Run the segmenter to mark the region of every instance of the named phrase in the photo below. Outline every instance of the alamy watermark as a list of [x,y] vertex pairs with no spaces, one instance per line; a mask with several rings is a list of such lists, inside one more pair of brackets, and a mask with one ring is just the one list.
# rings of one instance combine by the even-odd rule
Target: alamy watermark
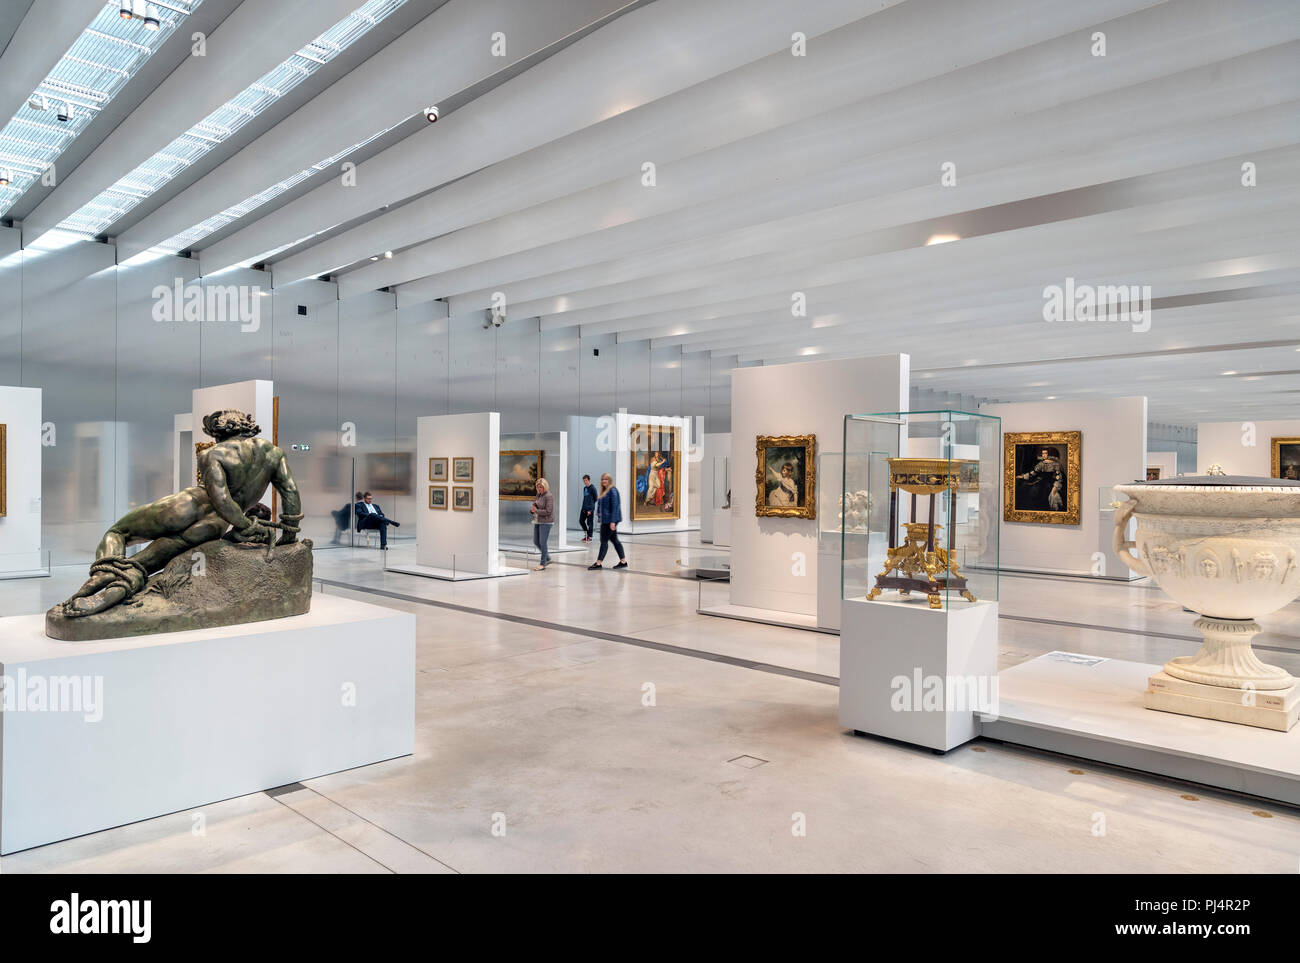
[[85,722],[95,723],[102,720],[104,709],[102,676],[50,676],[28,672],[22,667],[14,673],[0,675],[0,712],[55,712],[82,713]]
[[176,278],[172,286],[162,285],[155,286],[152,291],[153,306],[151,315],[156,323],[179,322],[238,323],[241,331],[247,333],[256,332],[261,327],[261,301],[269,292],[262,291],[259,285],[226,285],[186,283],[180,278]]
[[1043,290],[1044,305],[1042,315],[1046,322],[1129,322],[1134,333],[1144,333],[1151,328],[1151,287],[1147,285],[1102,285],[1078,284],[1073,277],[1066,277],[1064,285],[1048,285]]

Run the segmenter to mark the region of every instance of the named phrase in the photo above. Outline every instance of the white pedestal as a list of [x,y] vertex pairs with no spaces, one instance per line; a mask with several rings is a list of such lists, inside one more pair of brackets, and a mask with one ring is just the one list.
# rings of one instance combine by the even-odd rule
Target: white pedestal
[[839,721],[844,727],[946,752],[981,734],[975,712],[990,705],[997,695],[997,603],[955,601],[947,611],[929,609],[923,597],[913,602],[843,600],[840,637]]
[[[44,636],[44,614],[0,619],[0,668],[15,705],[0,713],[0,850],[3,854],[411,753],[414,745],[415,616],[373,605],[316,594],[311,613],[293,618],[212,629],[88,643],[57,642]],[[33,707],[33,686],[50,688],[49,711]]]
[[1001,672],[999,687],[1000,702],[997,713],[982,718],[983,736],[1023,745],[1300,805],[1300,727],[1284,732],[1144,708],[1144,692],[1151,677],[1162,671],[1160,665],[1087,657],[1054,651]]
[[[819,628],[832,632],[838,632],[841,627],[841,605],[843,593],[842,578],[842,558],[840,550],[832,551],[819,550],[817,573],[817,614],[816,623]],[[833,539],[833,547],[838,548],[840,539]]]
[[1300,716],[1300,688],[1294,685],[1282,690],[1248,690],[1202,684],[1179,679],[1162,670],[1149,678],[1144,701],[1146,708],[1286,732],[1295,726]]

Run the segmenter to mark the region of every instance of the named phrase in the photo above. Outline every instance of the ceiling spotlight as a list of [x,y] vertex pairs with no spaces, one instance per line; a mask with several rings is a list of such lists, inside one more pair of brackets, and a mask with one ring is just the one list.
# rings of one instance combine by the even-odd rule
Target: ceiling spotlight
[[63,103],[56,114],[58,122],[67,123],[76,115],[71,104],[67,103]]
[[369,258],[370,262],[374,262],[380,259],[378,255],[374,255]]
[[7,187],[10,185],[11,181],[9,173],[5,171],[0,171],[0,187]]
[[390,250],[386,250],[383,255],[385,259],[392,259],[394,253]]
[[426,120],[430,123],[434,123],[439,119],[440,113],[438,106],[432,106],[424,108],[423,113]]
[[160,28],[160,21],[157,15],[156,9],[145,3],[145,15],[143,18],[143,25],[146,30],[153,31],[158,31]]
[[120,19],[129,20],[133,18],[132,0],[121,0],[119,11]]

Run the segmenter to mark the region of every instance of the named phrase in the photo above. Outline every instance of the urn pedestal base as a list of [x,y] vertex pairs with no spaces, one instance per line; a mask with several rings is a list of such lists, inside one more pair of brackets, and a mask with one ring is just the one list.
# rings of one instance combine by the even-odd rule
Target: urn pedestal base
[[1145,708],[1285,732],[1295,726],[1300,716],[1300,687],[1295,685],[1279,690],[1259,690],[1204,684],[1182,680],[1161,671],[1149,677],[1144,702]]

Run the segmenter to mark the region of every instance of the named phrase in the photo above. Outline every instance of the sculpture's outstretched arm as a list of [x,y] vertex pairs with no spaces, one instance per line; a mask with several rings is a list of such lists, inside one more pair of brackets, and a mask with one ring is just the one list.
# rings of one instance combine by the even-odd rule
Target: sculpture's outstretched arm
[[279,517],[283,527],[279,543],[286,544],[296,540],[297,527],[302,518],[301,497],[295,481],[288,466],[287,459],[281,454],[272,484],[283,502]]

